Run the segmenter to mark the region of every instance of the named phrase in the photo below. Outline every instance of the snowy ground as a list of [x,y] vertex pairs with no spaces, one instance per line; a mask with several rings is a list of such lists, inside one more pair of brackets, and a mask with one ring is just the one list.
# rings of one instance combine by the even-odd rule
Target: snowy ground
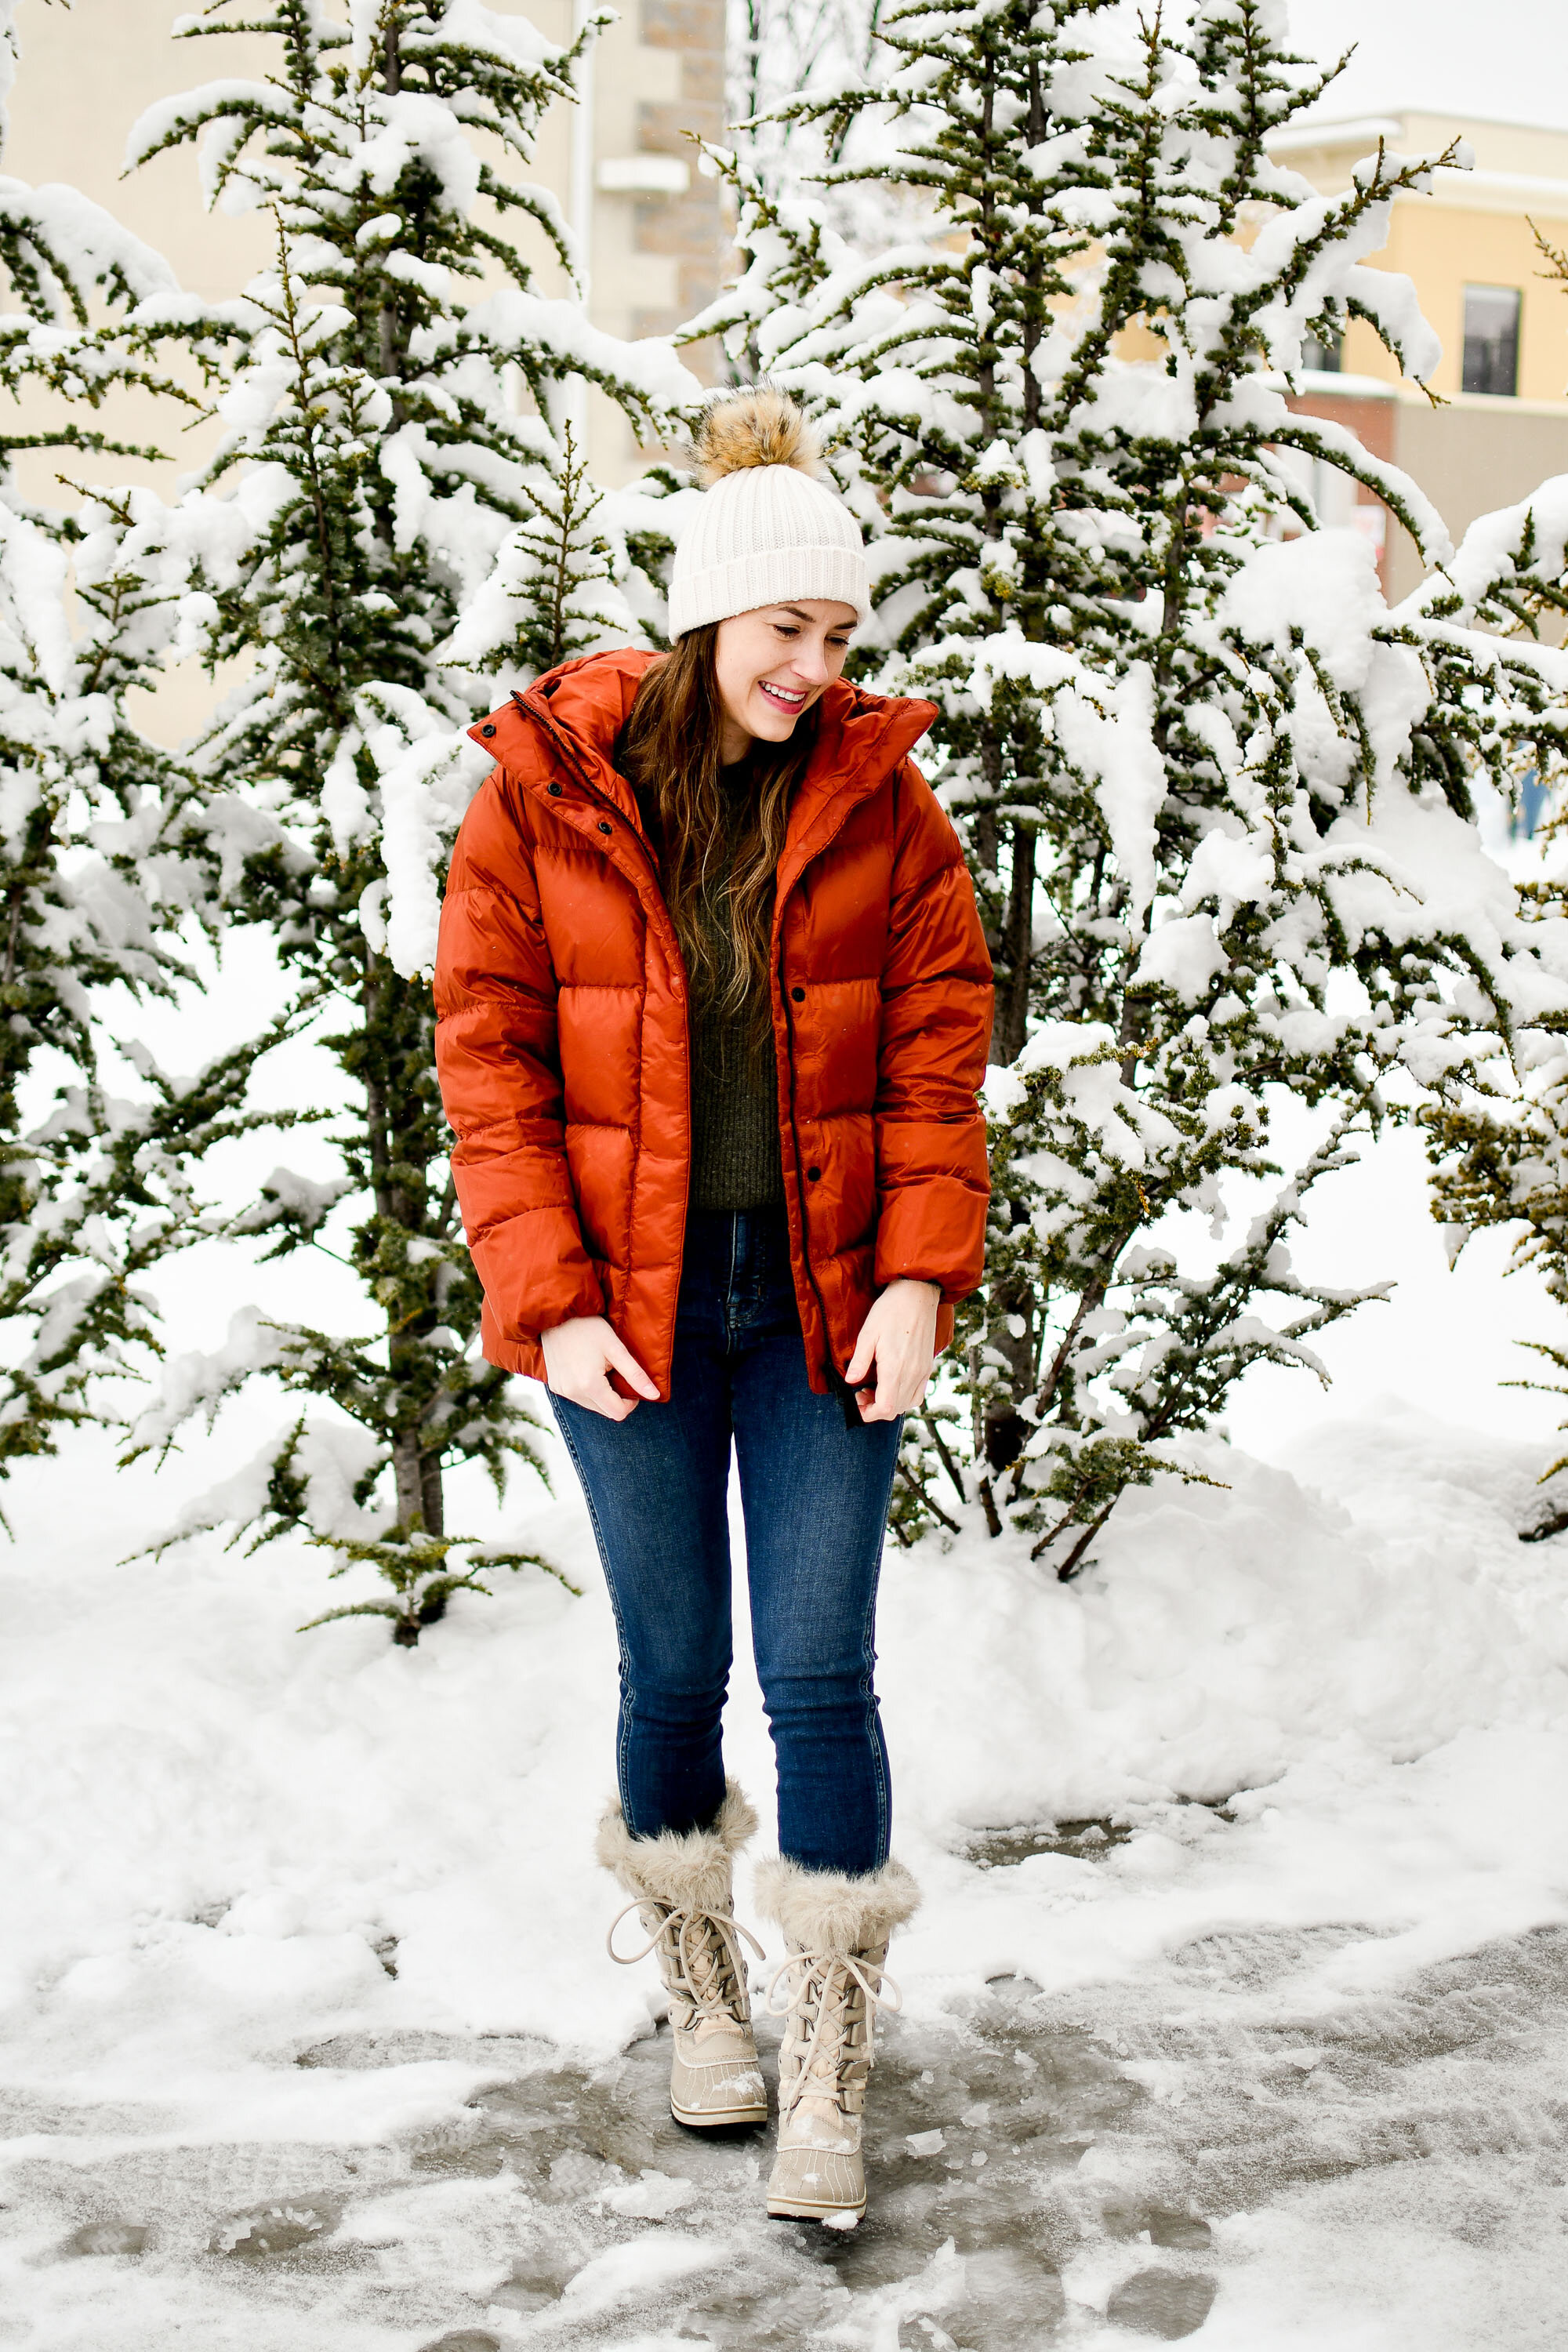
[[[1559,1414],[1552,1400],[1502,1391],[1521,1338],[1555,1335],[1561,1316],[1529,1283],[1503,1283],[1496,1236],[1445,1271],[1412,1138],[1393,1139],[1315,1207],[1302,1265],[1340,1283],[1397,1276],[1397,1297],[1326,1335],[1334,1391],[1267,1367],[1248,1378],[1210,1464],[1224,1491],[1170,1485],[1126,1502],[1081,1582],[1063,1590],[977,1533],[888,1562],[880,1669],[898,1781],[898,1846],[929,1892],[892,1964],[905,1995],[873,2084],[874,2211],[843,2236],[761,2219],[765,2144],[701,2145],[668,2123],[651,1973],[612,1967],[602,1937],[619,1898],[588,1860],[592,1823],[608,1790],[614,1685],[611,1620],[575,1490],[521,1482],[498,1526],[477,1489],[455,1499],[453,1525],[522,1533],[585,1586],[580,1601],[534,1573],[457,1606],[412,1654],[364,1620],[297,1635],[327,1598],[321,1554],[281,1545],[248,1559],[204,1539],[149,1564],[120,1565],[191,1496],[237,1466],[287,1408],[260,1396],[156,1479],[89,1438],[10,1484],[14,1547],[0,1546],[0,1727],[9,1767],[0,1835],[0,2346],[122,2352],[471,2352],[524,2345],[669,2352],[681,2344],[980,2352],[1185,2337],[1215,2352],[1518,2352],[1568,2341],[1568,1538],[1520,1545]],[[178,1269],[166,1285],[177,1344],[215,1347],[247,1279],[233,1251]],[[333,1315],[332,1268],[299,1260],[265,1272],[273,1311]],[[765,1797],[769,1758],[746,1666],[732,1702],[731,1768]]]
[[[758,2143],[705,2147],[668,2124],[647,1972],[615,1969],[601,1949],[614,1894],[586,1859],[610,1748],[613,1634],[596,1573],[580,1602],[537,1577],[458,1610],[411,1654],[363,1622],[295,1636],[320,1599],[320,1556],[279,1548],[247,1562],[194,1544],[156,1569],[114,1565],[168,1504],[140,1473],[113,1479],[92,1445],[22,1484],[5,1575],[5,1728],[16,1756],[4,1823],[5,2109],[0,2346],[479,2352],[483,2346],[1005,2348],[1184,2336],[1215,2348],[1439,2352],[1560,2344],[1568,2325],[1568,1568],[1567,1540],[1520,1545],[1541,1448],[1466,1434],[1395,1403],[1298,1435],[1275,1465],[1215,1447],[1227,1492],[1174,1486],[1129,1500],[1090,1576],[1065,1591],[979,1538],[889,1560],[881,1645],[905,1853],[929,1898],[894,1958],[905,1998],[875,2081],[876,2211],[858,2233],[836,2236],[761,2219]],[[554,1558],[588,1570],[582,1508],[566,1488],[530,1523]],[[754,1690],[738,1676],[733,1765],[755,1787],[766,1781]]]

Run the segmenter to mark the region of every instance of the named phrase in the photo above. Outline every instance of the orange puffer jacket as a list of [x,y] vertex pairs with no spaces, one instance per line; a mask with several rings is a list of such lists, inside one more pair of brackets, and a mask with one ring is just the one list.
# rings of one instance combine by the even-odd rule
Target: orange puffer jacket
[[[604,1315],[668,1398],[691,1153],[687,979],[631,788],[612,766],[613,749],[650,659],[628,650],[565,664],[471,731],[499,761],[468,813],[456,846],[441,921],[437,978],[438,1069],[447,1115],[458,1138],[452,1167],[484,1300],[483,1348],[489,1361],[542,1379],[539,1333],[575,1316]],[[776,885],[772,968],[784,1192],[808,1375],[819,1393],[839,1381],[877,1289],[903,1276],[942,1286],[941,1346],[952,1339],[952,1305],[980,1280],[988,1191],[984,1126],[975,1100],[986,1057],[992,999],[990,965],[957,835],[907,755],[934,713],[928,703],[877,698],[839,682],[822,699],[815,755],[792,803]]]

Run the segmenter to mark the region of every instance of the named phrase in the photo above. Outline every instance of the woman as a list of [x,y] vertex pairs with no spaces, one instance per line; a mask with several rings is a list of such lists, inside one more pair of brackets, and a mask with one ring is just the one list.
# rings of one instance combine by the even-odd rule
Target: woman
[[461,828],[443,913],[437,975],[439,1067],[467,1233],[484,1292],[489,1360],[543,1380],[591,1510],[620,1637],[619,1801],[601,1825],[597,1853],[633,1897],[670,1995],[673,2114],[697,2129],[766,2119],[731,1892],[731,1866],[756,1818],[721,1765],[721,1720],[732,1651],[726,1496],[731,1441],[739,1461],[756,1662],[777,1756],[780,1858],[759,1872],[759,1894],[788,1941],[780,2137],[768,2210],[819,2220],[864,2210],[860,2116],[887,1940],[919,1901],[910,1874],[890,1855],[889,1767],[872,1680],[876,1584],[901,1427],[981,1271],[988,1173],[977,1099],[990,1024],[990,967],[957,837],[908,757],[932,708],[860,693],[840,679],[851,630],[870,610],[859,530],[822,481],[801,414],[776,394],[745,393],[715,404],[700,438],[707,489],[673,562],[669,656],[611,653],[563,665],[474,730],[499,760]]

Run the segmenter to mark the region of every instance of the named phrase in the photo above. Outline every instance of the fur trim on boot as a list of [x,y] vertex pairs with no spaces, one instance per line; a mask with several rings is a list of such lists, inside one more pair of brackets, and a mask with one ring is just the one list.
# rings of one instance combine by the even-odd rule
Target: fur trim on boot
[[805,1950],[860,1951],[885,1947],[893,1930],[904,1925],[920,1906],[921,1892],[910,1871],[895,1859],[868,1874],[858,1874],[814,1871],[782,1856],[764,1860],[757,1867],[754,1884],[759,1911],[780,1926],[791,1944]]
[[715,1822],[707,1829],[641,1838],[631,1835],[618,1804],[602,1817],[596,1839],[597,1858],[630,1895],[648,1942],[642,1953],[624,1955],[616,1950],[614,1924],[607,1942],[611,1957],[626,1965],[655,1953],[668,1999],[671,2042],[670,2105],[677,2121],[698,2131],[752,2126],[766,2119],[767,2099],[753,2038],[743,1942],[762,1958],[762,1948],[732,1914],[732,1857],[756,1828],[756,1816],[737,1785],[731,1781]]
[[919,1906],[920,1892],[908,1869],[894,1860],[864,1875],[812,1871],[783,1857],[763,1863],[756,1876],[760,1906],[785,1930],[789,1953],[770,1985],[769,2005],[786,2019],[780,2054],[778,2145],[766,2200],[771,2217],[845,2223],[864,2212],[867,2192],[861,2148],[868,2080],[875,2059],[874,2014],[879,2004],[898,2008],[899,1992],[884,1971],[889,1937]]
[[627,1827],[618,1801],[602,1816],[595,1839],[595,1858],[613,1874],[628,1894],[677,1909],[727,1913],[731,1904],[731,1860],[757,1829],[757,1815],[737,1783],[729,1780],[719,1814],[711,1827],[683,1833],[665,1831],[651,1838],[636,1837]]

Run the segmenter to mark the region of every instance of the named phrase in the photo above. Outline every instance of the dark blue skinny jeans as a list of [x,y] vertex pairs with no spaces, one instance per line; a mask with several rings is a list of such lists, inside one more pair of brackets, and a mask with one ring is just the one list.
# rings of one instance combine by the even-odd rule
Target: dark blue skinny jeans
[[616,1615],[622,1657],[617,1778],[625,1818],[636,1835],[686,1832],[713,1822],[725,1789],[721,1726],[732,1656],[731,1579],[726,1490],[733,1440],[744,1516],[754,1656],[777,1759],[779,1850],[805,1867],[863,1874],[887,1860],[890,1817],[888,1759],[873,1684],[875,1601],[900,1422],[847,1426],[840,1398],[810,1391],[783,1210],[693,1213],[688,1226],[668,1403],[642,1402],[620,1423],[552,1395],[554,1415],[584,1488]]

